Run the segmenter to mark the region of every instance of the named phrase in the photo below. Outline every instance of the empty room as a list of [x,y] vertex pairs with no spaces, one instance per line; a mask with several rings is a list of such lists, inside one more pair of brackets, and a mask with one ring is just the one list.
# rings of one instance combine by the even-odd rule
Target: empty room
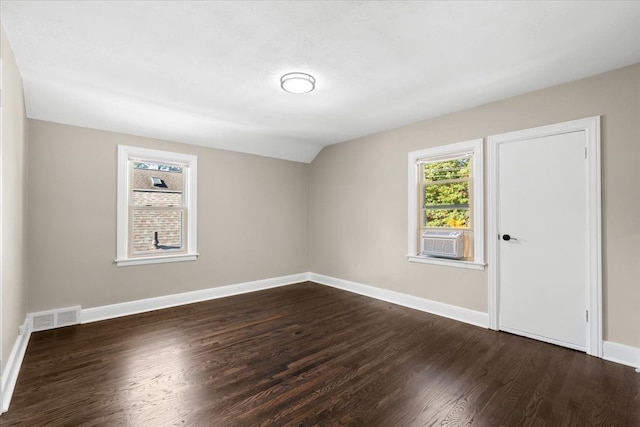
[[551,426],[640,426],[640,181],[640,1],[25,1],[0,1],[0,426]]

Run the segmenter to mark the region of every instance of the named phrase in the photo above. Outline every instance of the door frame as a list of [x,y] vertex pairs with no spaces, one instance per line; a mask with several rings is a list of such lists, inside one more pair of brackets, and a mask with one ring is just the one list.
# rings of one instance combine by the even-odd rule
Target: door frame
[[523,140],[579,131],[585,131],[586,152],[585,183],[587,187],[586,202],[587,227],[586,252],[587,303],[589,320],[586,329],[586,346],[587,354],[602,358],[602,249],[601,226],[601,173],[600,150],[600,115],[587,118],[517,131],[494,135],[487,138],[488,152],[488,237],[488,274],[489,278],[488,301],[489,329],[499,330],[499,301],[498,230],[498,196],[497,192],[499,159],[498,154],[500,144]]
[[3,144],[2,135],[3,125],[2,121],[3,103],[3,90],[2,86],[3,66],[2,60],[0,57],[0,416],[3,412],[4,404],[4,390],[3,386],[5,375],[4,369],[2,368],[3,360],[3,322],[2,317],[3,297],[2,299],[3,291],[3,257],[2,249],[3,243],[3,231],[2,227],[3,215],[3,205],[2,201],[3,195],[3,179],[2,181],[3,169],[2,165],[3,157]]

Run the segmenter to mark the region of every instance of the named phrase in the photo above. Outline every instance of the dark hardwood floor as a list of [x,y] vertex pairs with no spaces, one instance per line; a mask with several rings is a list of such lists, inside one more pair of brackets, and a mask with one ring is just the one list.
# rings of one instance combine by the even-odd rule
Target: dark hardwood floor
[[1,426],[51,426],[60,425],[141,426],[242,426],[265,425],[321,426],[332,425],[383,426],[640,426],[640,375],[631,368],[544,343],[484,329],[312,283],[294,285],[106,321],[35,333],[31,339],[9,411],[0,417]]

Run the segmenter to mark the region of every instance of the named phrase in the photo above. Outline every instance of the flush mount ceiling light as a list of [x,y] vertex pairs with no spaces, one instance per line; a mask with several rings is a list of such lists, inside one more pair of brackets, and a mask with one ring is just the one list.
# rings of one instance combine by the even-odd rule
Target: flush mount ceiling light
[[287,92],[299,94],[311,92],[315,87],[315,78],[309,74],[300,72],[291,72],[293,73],[288,73],[282,76],[280,80],[282,89]]

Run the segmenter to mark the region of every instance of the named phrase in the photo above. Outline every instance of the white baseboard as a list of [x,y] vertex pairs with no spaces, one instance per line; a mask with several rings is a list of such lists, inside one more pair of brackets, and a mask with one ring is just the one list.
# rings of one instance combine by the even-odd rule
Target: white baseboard
[[319,274],[309,273],[309,280],[314,282],[363,295],[429,313],[463,322],[484,328],[488,328],[488,314],[460,307],[384,289],[345,280]]
[[1,379],[3,392],[1,413],[6,412],[9,408],[10,402],[18,377],[21,366],[25,355],[31,332],[30,322],[26,318],[21,328],[22,329],[22,333],[18,335],[8,359],[6,366]]
[[309,273],[298,274],[231,285],[188,292],[121,303],[85,309],[81,309],[80,323],[86,323],[109,319],[192,303],[251,292],[307,281],[309,277]]
[[614,362],[638,368],[640,368],[640,348],[630,346],[608,341],[603,341],[603,359]]

